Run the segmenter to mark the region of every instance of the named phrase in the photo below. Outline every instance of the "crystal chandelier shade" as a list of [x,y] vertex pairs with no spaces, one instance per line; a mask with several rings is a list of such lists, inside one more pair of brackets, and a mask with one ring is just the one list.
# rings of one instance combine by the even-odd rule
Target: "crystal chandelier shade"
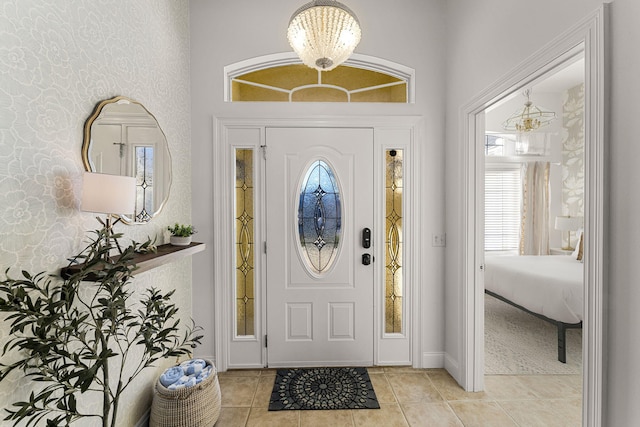
[[524,95],[527,99],[524,105],[524,108],[513,113],[503,124],[503,128],[508,131],[527,132],[536,130],[551,123],[556,117],[555,112],[544,109],[533,104],[530,99],[530,90],[525,90]]
[[301,7],[293,14],[289,24],[287,35],[290,45],[306,66],[322,71],[330,71],[348,59],[361,39],[361,32],[358,20],[354,13],[344,5],[334,0],[314,0]]

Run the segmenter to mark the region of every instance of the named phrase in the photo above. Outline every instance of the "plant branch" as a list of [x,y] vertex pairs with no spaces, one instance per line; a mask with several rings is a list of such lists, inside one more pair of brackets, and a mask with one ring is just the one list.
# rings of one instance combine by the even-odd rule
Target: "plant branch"
[[[151,242],[130,245],[113,258],[108,255],[120,236],[104,229],[94,231],[95,236],[82,252],[69,260],[71,264],[81,264],[79,271],[63,281],[54,281],[43,272],[33,275],[23,270],[21,279],[14,280],[8,276],[9,269],[5,270],[5,280],[0,281],[0,311],[8,314],[1,320],[9,323],[10,338],[2,349],[2,356],[13,353],[20,358],[10,365],[0,364],[0,382],[7,378],[12,371],[20,370],[30,379],[48,384],[38,392],[32,392],[28,400],[13,403],[12,409],[6,409],[6,420],[14,420],[16,425],[24,421],[27,426],[41,424],[46,419],[46,426],[68,425],[86,417],[101,418],[103,427],[116,425],[119,403],[126,389],[141,372],[162,358],[188,354],[201,340],[198,327],[187,328],[182,339],[179,333],[180,323],[177,319],[178,308],[170,301],[174,291],[164,293],[150,288],[143,296],[141,309],[133,310],[130,301],[133,294],[129,286],[135,266],[132,261],[136,248],[149,246]],[[102,394],[102,412],[94,414],[82,413],[77,410],[76,397],[87,392]],[[133,360],[133,348],[142,347],[142,353],[137,360]],[[87,286],[85,281],[90,274],[98,278],[97,282]],[[109,362],[112,358],[121,365],[117,369],[110,369]],[[125,380],[125,372],[130,366],[135,366]]]

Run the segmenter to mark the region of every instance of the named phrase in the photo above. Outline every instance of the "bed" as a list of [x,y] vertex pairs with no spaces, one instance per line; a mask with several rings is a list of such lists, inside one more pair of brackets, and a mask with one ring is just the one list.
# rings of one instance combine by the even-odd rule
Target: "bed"
[[583,264],[572,256],[560,255],[538,256],[506,256],[485,254],[485,292],[490,295],[551,323],[558,327],[558,360],[566,364],[566,328],[582,328],[583,312]]

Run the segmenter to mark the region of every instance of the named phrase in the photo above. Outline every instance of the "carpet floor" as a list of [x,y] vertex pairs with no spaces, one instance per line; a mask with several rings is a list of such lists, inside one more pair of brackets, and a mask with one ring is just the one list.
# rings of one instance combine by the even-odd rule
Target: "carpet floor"
[[288,410],[320,410],[343,409],[379,409],[380,407],[366,368],[310,368],[278,369],[269,405],[269,411]]
[[582,374],[582,329],[567,329],[567,363],[563,364],[557,360],[557,328],[550,323],[542,320],[493,297],[485,294],[485,374],[489,375],[512,374]]

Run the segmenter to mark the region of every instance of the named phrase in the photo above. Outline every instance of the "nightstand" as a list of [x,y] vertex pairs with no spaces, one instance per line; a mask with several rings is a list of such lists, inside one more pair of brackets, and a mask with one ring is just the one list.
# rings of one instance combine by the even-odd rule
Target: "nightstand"
[[566,250],[559,248],[550,248],[550,254],[553,255],[570,255],[573,253],[573,249],[571,250]]

